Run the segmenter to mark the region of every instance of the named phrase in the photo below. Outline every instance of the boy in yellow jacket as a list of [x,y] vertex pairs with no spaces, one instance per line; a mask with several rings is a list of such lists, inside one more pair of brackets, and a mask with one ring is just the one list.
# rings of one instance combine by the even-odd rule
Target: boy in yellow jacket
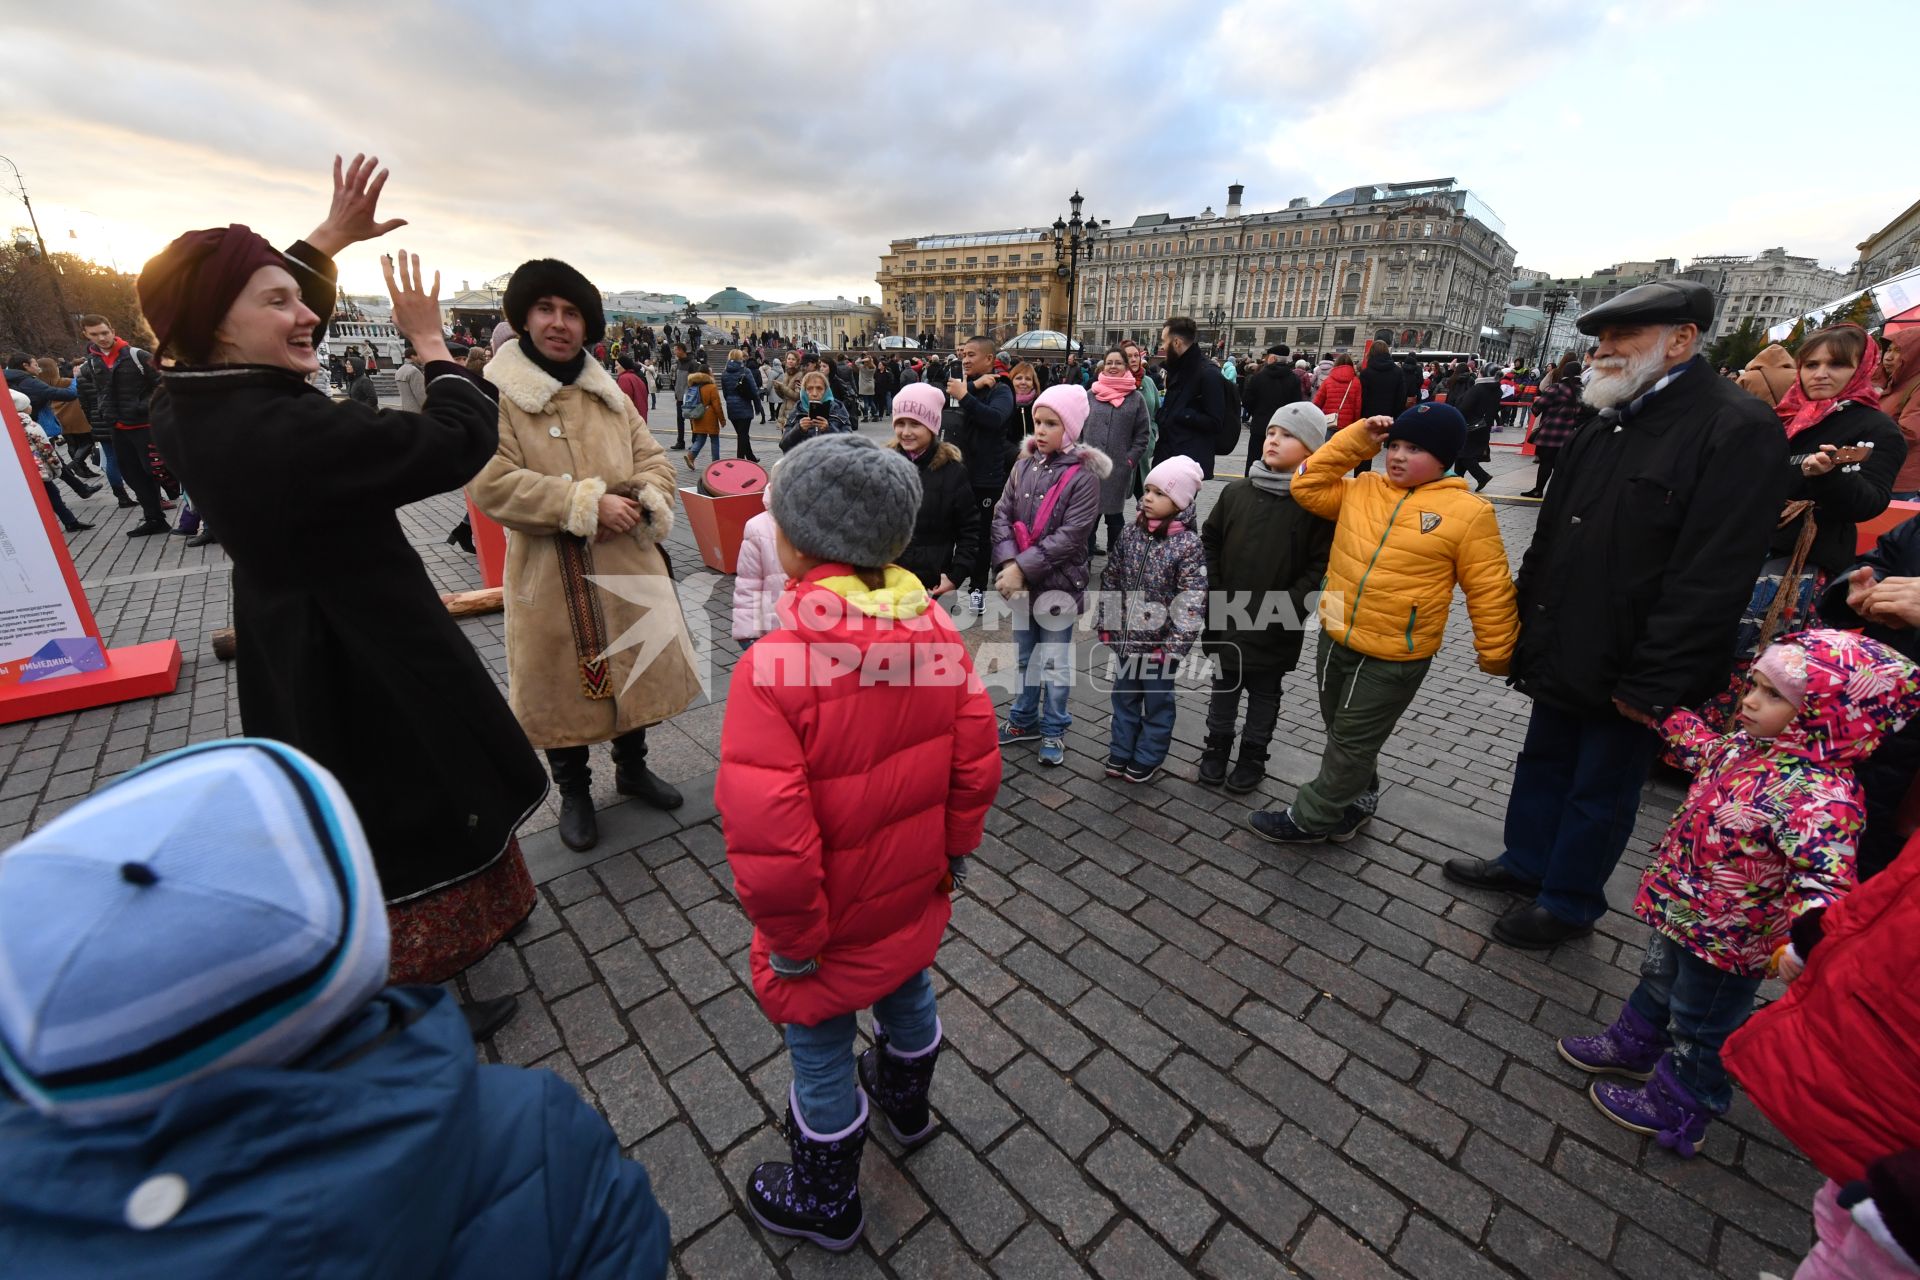
[[[1317,778],[1300,788],[1290,809],[1252,813],[1249,822],[1258,834],[1277,843],[1345,842],[1369,820],[1378,799],[1377,756],[1421,684],[1441,643],[1456,581],[1465,590],[1481,670],[1506,675],[1517,632],[1515,593],[1493,506],[1469,492],[1465,481],[1447,473],[1465,446],[1468,423],[1452,405],[1428,402],[1393,417],[1376,416],[1353,423],[1315,452],[1292,482],[1291,494],[1301,508],[1337,523],[1321,602],[1316,674],[1327,741]],[[1378,452],[1385,441],[1385,471],[1347,475]]]

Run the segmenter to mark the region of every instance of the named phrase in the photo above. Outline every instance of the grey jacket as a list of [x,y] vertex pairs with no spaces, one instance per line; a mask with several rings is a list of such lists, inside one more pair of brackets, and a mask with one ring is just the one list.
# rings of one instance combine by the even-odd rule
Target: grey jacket
[[1118,405],[1109,404],[1089,394],[1090,411],[1082,432],[1081,443],[1103,452],[1112,462],[1112,470],[1101,482],[1100,514],[1123,513],[1126,498],[1131,491],[1132,476],[1147,452],[1150,422],[1144,398],[1136,389]]

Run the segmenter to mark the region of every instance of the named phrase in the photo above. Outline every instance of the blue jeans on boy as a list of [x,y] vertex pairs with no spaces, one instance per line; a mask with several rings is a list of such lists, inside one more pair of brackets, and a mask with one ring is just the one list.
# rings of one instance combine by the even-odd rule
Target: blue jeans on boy
[[1733,1091],[1719,1054],[1726,1041],[1751,1015],[1762,978],[1742,976],[1717,968],[1668,937],[1655,932],[1643,960],[1638,985],[1628,998],[1628,1004],[1655,1027],[1666,1029],[1674,1040],[1671,1054],[1674,1076],[1699,1102],[1717,1115],[1727,1111]]
[[710,455],[715,462],[719,459],[719,437],[715,435],[706,435],[694,433],[692,437],[691,447],[688,451],[690,458],[697,460],[704,445],[711,445]]
[[1176,716],[1174,682],[1171,677],[1125,674],[1114,677],[1111,699],[1112,715],[1109,757],[1114,760],[1132,763],[1141,768],[1159,767],[1169,752]]
[[1569,925],[1590,925],[1606,912],[1605,885],[1618,863],[1633,828],[1641,791],[1662,742],[1657,734],[1613,711],[1596,716],[1576,715],[1536,701],[1516,766],[1504,827],[1505,851],[1497,861],[1524,879],[1539,885],[1536,903]]
[[98,454],[102,460],[102,469],[112,492],[119,498],[128,497],[115,453],[111,447],[103,446],[98,449]]
[[[860,1112],[854,1056],[857,1012],[848,1012],[811,1026],[789,1023],[783,1033],[790,1053],[794,1087],[801,1120],[816,1134],[839,1134],[850,1126]],[[872,1006],[874,1015],[887,1034],[892,1048],[905,1055],[930,1047],[938,1033],[935,993],[927,971],[922,970]]]
[[1021,687],[1008,712],[1008,721],[1021,728],[1031,727],[1037,720],[1043,738],[1061,738],[1072,722],[1068,701],[1073,675],[1073,633],[1077,616],[1047,617],[1036,611],[1014,628]]

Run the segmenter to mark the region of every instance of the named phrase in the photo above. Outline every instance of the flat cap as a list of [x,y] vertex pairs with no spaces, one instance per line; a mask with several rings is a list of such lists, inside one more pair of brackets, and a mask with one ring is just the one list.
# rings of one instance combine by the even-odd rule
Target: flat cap
[[1715,311],[1715,300],[1712,291],[1699,282],[1684,280],[1660,280],[1636,286],[1581,314],[1576,322],[1579,332],[1594,337],[1607,327],[1691,323],[1704,331],[1712,327]]

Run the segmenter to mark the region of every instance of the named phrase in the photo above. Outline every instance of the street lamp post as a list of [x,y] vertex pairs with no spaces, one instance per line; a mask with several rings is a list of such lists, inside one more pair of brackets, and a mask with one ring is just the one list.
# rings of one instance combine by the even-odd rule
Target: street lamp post
[[65,298],[58,268],[53,262],[42,235],[23,178],[15,163],[8,157],[0,155],[0,161],[4,161],[13,174],[18,197],[26,207],[42,261],[49,273],[66,328],[70,337],[78,337],[78,332],[74,317]]
[[995,340],[995,323],[993,318],[1002,297],[997,288],[981,288],[976,291],[976,298],[983,312],[985,336],[991,341]]
[[1568,290],[1561,288],[1554,288],[1546,291],[1542,298],[1542,309],[1546,317],[1546,324],[1541,341],[1540,354],[1543,362],[1552,359],[1552,338],[1556,319],[1566,307],[1572,295]]
[[1225,349],[1226,344],[1223,337],[1222,328],[1227,318],[1227,313],[1225,309],[1216,303],[1204,313],[1203,318],[1209,326],[1215,333],[1217,352]]
[[1077,282],[1080,261],[1091,261],[1095,242],[1104,225],[1100,219],[1082,216],[1083,196],[1076,190],[1070,199],[1071,217],[1067,219],[1057,218],[1052,227],[1058,276],[1067,282],[1068,293],[1065,331],[1068,357],[1073,353],[1074,333],[1077,326],[1076,300]]

